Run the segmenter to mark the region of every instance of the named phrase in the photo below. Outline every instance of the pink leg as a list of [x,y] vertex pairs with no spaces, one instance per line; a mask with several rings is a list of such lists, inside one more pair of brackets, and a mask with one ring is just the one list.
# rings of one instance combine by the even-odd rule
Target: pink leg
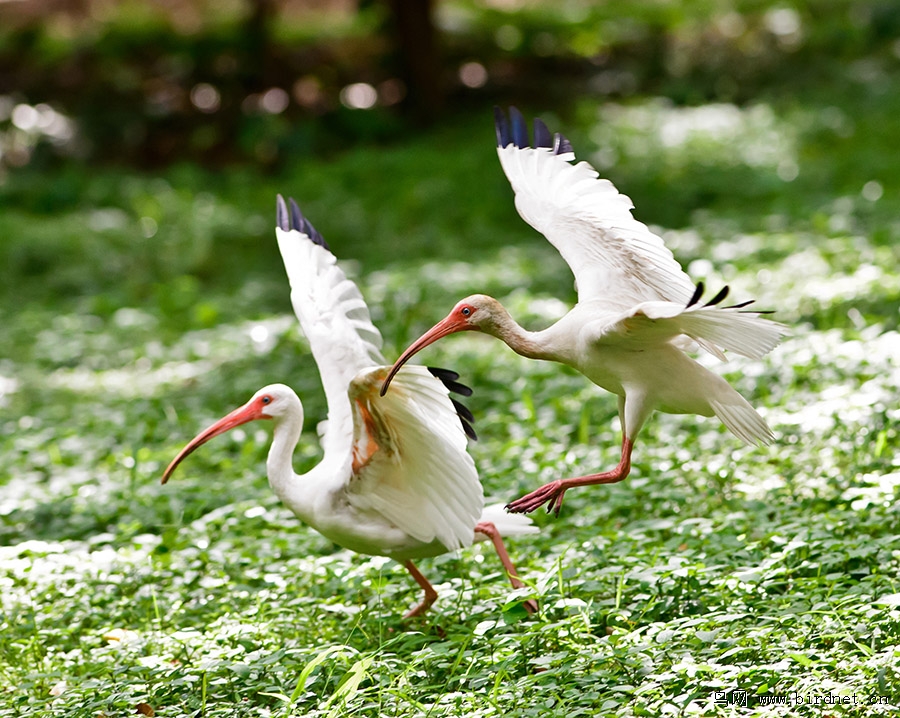
[[[517,571],[509,556],[504,543],[502,537],[496,527],[492,522],[480,522],[474,528],[475,532],[480,533],[486,536],[491,540],[505,570],[512,586],[516,589],[524,587],[524,585],[518,576]],[[530,599],[524,602],[524,607],[528,613],[534,613],[538,608],[536,601]]]
[[634,442],[623,436],[622,451],[620,462],[612,471],[553,481],[522,497],[505,506],[507,510],[513,513],[529,513],[547,502],[547,513],[553,512],[557,517],[562,505],[565,492],[570,488],[589,485],[614,483],[624,480],[629,474],[631,465],[630,461]]
[[406,620],[415,617],[425,612],[434,603],[437,598],[437,593],[427,579],[418,570],[411,560],[407,560],[404,565],[417,583],[424,591],[424,598],[419,604],[405,614],[402,619]]

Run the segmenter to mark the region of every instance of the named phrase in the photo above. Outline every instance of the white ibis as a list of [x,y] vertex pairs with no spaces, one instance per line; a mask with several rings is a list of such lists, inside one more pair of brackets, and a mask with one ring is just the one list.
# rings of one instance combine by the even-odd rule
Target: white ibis
[[[164,484],[183,459],[215,436],[250,421],[268,419],[273,421],[273,438],[267,461],[268,482],[276,494],[300,519],[337,544],[362,554],[387,556],[401,562],[424,591],[424,599],[403,617],[408,619],[425,611],[438,598],[434,589],[411,560],[439,555],[490,538],[514,588],[523,586],[503,544],[502,536],[537,532],[528,518],[508,516],[501,505],[485,507],[482,488],[472,459],[467,452],[466,434],[473,436],[470,412],[449,396],[451,391],[468,395],[470,390],[457,382],[456,372],[410,365],[395,377],[396,394],[382,399],[377,390],[389,372],[380,350],[381,339],[358,287],[347,278],[321,236],[290,199],[290,213],[280,194],[277,201],[277,239],[290,282],[292,305],[318,365],[328,404],[328,423],[321,435],[324,456],[320,463],[304,475],[294,474],[291,459],[303,426],[303,406],[294,391],[281,383],[263,387],[245,404],[200,433],[174,458],[161,478]],[[528,600],[525,610],[534,611],[535,604]]]
[[693,283],[659,237],[631,216],[632,202],[586,162],[572,163],[576,155],[567,139],[558,133],[552,136],[542,120],[535,118],[533,146],[522,114],[512,107],[509,118],[497,107],[495,118],[500,163],[515,192],[515,204],[519,214],[557,249],[575,274],[578,302],[564,317],[543,331],[528,331],[517,324],[497,300],[479,293],[461,300],[445,318],[411,344],[394,364],[382,389],[383,395],[398,369],[417,352],[446,335],[471,329],[494,336],[525,357],[561,362],[575,368],[596,384],[618,396],[618,411],[623,435],[620,461],[613,470],[553,481],[506,506],[512,512],[530,512],[544,504],[558,516],[566,491],[572,487],[617,482],[628,477],[635,438],[652,411],[717,416],[731,432],[748,444],[770,442],[774,437],[766,423],[748,402],[723,379],[684,353],[698,346],[725,361],[724,349],[751,358],[761,358],[777,344],[787,328],[745,308],[750,302],[721,307],[727,286],[706,304],[699,304],[704,285]]

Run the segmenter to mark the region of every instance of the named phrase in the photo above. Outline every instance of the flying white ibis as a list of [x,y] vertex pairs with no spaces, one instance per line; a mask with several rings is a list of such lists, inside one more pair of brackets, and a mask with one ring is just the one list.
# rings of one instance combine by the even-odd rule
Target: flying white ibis
[[[200,433],[174,458],[161,478],[164,484],[184,457],[214,437],[241,424],[260,419],[273,420],[273,438],[267,461],[268,482],[276,494],[300,519],[337,544],[362,554],[387,556],[401,562],[424,591],[424,599],[403,617],[408,619],[425,611],[438,598],[434,589],[411,560],[439,555],[490,538],[514,588],[523,586],[503,544],[502,536],[537,532],[528,518],[508,516],[501,505],[486,506],[473,460],[467,452],[467,433],[474,438],[471,413],[449,395],[451,391],[468,396],[472,391],[457,382],[456,372],[410,365],[395,377],[396,394],[380,398],[378,389],[389,371],[380,349],[382,340],[359,290],[337,265],[334,255],[291,198],[289,211],[281,195],[277,200],[277,239],[290,282],[293,307],[320,371],[328,406],[328,418],[321,438],[324,454],[322,461],[304,476],[293,473],[292,456],[303,429],[303,406],[294,391],[281,383],[263,387],[245,404]],[[532,612],[536,604],[527,600],[525,608]]]
[[568,140],[557,132],[554,136],[540,119],[535,119],[533,146],[522,113],[511,107],[509,120],[499,108],[494,109],[500,163],[515,192],[515,205],[522,218],[545,236],[560,253],[575,274],[578,302],[562,319],[543,331],[528,331],[516,323],[497,299],[477,293],[460,301],[447,316],[410,345],[393,366],[382,388],[383,395],[395,374],[415,353],[446,335],[467,330],[481,331],[500,339],[521,356],[567,363],[602,388],[619,396],[618,411],[623,434],[620,462],[613,470],[550,482],[506,506],[512,512],[530,512],[544,504],[558,515],[566,491],[572,487],[617,482],[627,478],[635,438],[652,411],[717,416],[731,432],[748,444],[771,442],[773,434],[759,413],[723,379],[684,353],[698,346],[725,361],[724,349],[752,358],[761,358],[777,344],[787,328],[745,308],[750,302],[721,307],[727,286],[706,304],[699,304],[704,285],[694,285],[659,237],[631,216],[632,202],[586,162],[572,163],[576,156]]

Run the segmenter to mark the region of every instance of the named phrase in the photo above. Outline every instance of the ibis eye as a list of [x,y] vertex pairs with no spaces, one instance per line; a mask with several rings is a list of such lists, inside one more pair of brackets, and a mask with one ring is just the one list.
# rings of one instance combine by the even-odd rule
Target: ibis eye
[[461,311],[462,315],[466,317],[470,316],[473,310],[469,307],[463,307]]
[[266,395],[261,400],[263,404],[267,404],[271,403],[272,399],[270,396]]

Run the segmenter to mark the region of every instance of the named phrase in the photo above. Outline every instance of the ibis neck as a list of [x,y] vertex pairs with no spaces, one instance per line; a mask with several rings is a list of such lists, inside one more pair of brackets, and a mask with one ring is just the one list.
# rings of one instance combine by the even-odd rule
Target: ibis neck
[[294,482],[296,476],[293,469],[292,458],[301,433],[303,418],[293,413],[276,420],[273,432],[273,437],[267,460],[267,474],[270,485],[277,495],[284,500]]
[[522,327],[503,309],[496,317],[494,322],[484,328],[484,331],[501,340],[517,353],[525,357],[535,359],[544,359],[548,358],[542,344],[539,340],[540,332],[531,332]]

